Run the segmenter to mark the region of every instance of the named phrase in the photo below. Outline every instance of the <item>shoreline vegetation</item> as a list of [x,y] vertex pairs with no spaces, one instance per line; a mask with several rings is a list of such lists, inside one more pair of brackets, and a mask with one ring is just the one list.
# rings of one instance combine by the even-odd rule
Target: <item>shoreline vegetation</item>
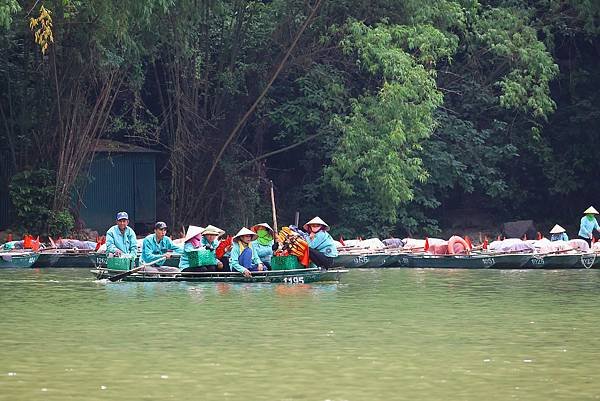
[[[269,182],[274,182],[280,221],[292,222],[297,210],[302,216],[319,215],[331,224],[335,237],[413,237],[461,235],[498,235],[501,222],[531,219],[542,234],[558,223],[574,234],[582,210],[599,199],[600,181],[593,179],[600,139],[597,127],[600,110],[600,3],[593,1],[566,0],[559,2],[515,0],[486,1],[348,0],[233,1],[149,0],[143,2],[51,0],[33,3],[7,0],[0,13],[0,230],[56,237],[82,234],[85,230],[83,194],[99,139],[141,146],[155,153],[156,218],[178,228],[196,222],[217,222],[230,232],[251,222],[270,221]],[[111,185],[103,190],[104,202],[122,211],[126,200],[122,189]],[[142,168],[118,173],[145,176]]]

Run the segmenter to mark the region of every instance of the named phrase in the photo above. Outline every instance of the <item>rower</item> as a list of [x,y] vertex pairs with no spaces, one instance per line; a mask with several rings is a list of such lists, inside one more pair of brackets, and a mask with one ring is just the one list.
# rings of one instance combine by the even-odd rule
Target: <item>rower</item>
[[244,226],[233,238],[232,243],[232,247],[230,255],[230,267],[242,273],[246,277],[252,277],[251,271],[260,271],[267,270],[254,249],[251,242],[257,239],[258,235]]
[[106,234],[106,252],[108,256],[127,257],[135,258],[137,254],[137,244],[136,235],[133,229],[128,226],[129,220],[127,212],[122,211],[117,213],[116,218],[116,224],[109,229]]
[[167,229],[167,224],[159,220],[154,227],[154,234],[150,234],[144,238],[142,248],[141,263],[146,264],[151,264],[156,261],[153,266],[144,267],[144,271],[149,272],[177,272],[181,271],[177,267],[163,266],[165,259],[169,259],[174,251],[179,254],[183,254],[183,249],[173,243],[171,239],[166,235]]
[[593,236],[593,231],[595,230],[600,232],[600,227],[597,222],[595,216],[599,214],[597,210],[592,206],[584,211],[584,215],[581,220],[580,225],[580,229],[578,234],[580,238],[586,240],[591,247]]

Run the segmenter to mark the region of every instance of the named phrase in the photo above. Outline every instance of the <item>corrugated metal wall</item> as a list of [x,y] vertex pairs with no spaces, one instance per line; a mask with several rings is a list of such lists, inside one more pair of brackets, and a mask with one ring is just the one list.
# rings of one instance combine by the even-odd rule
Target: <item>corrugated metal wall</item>
[[118,154],[97,154],[90,168],[89,181],[83,196],[83,203],[80,207],[80,217],[87,227],[104,233],[114,223],[116,211],[127,211],[130,218],[130,225],[135,229],[144,225],[150,225],[155,221],[156,211],[156,195],[155,158],[154,154],[134,153],[120,153]]

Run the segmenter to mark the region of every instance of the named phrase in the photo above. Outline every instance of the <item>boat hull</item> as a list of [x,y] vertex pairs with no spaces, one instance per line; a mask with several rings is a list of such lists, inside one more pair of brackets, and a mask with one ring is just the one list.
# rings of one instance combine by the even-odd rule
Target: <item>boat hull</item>
[[90,252],[77,253],[63,252],[41,252],[39,257],[32,267],[37,268],[93,268],[99,266],[103,260],[106,265],[106,257],[104,253]]
[[29,268],[35,263],[39,256],[38,253],[31,252],[27,253],[15,253],[7,252],[0,254],[0,268]]
[[[251,277],[247,278],[238,272],[213,272],[191,273],[180,272],[178,273],[134,273],[122,279],[122,281],[135,282],[218,282],[261,283],[304,284],[319,282],[338,282],[342,274],[346,273],[347,270],[336,269],[324,270],[316,268],[313,269],[279,270],[277,271],[253,272]],[[113,271],[106,269],[94,269],[90,271],[95,275],[97,279],[106,279],[115,274],[123,273],[123,271]]]

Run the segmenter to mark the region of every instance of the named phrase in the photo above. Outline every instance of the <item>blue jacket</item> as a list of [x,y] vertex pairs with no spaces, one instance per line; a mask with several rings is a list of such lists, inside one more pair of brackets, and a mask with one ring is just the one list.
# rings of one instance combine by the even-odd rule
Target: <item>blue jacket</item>
[[126,227],[125,231],[122,235],[117,225],[113,225],[106,233],[106,254],[114,253],[119,250],[125,255],[129,255],[134,258],[137,254],[137,242],[134,230],[129,227]]
[[[168,236],[164,236],[159,243],[157,243],[155,234],[150,234],[144,238],[142,248],[141,261],[143,264],[147,264],[161,258],[166,252],[170,250],[180,254],[184,253],[181,247],[175,245],[172,241]],[[164,264],[164,260],[155,264],[159,266]]]
[[589,220],[585,215],[581,220],[580,229],[578,235],[583,238],[589,239],[594,229],[600,231],[600,227],[597,222],[595,218],[593,220]]
[[325,231],[321,230],[315,236],[313,240],[308,240],[309,247],[318,251],[319,251],[328,257],[334,257],[338,256],[338,252],[335,244],[333,239],[329,233]]
[[564,231],[563,233],[553,234],[551,236],[550,241],[567,241],[569,240],[568,236]]
[[[239,258],[244,248],[242,246],[239,241],[233,241],[232,248],[230,254],[230,267],[238,271],[243,273],[245,269],[239,262]],[[254,243],[251,242],[248,246],[252,251],[252,263],[258,265],[261,261],[256,252],[254,248]]]
[[268,263],[270,264],[272,256],[273,256],[273,251],[272,247],[274,243],[274,241],[269,241],[271,242],[267,245],[263,245],[259,243],[257,242],[259,241],[254,241],[252,246],[262,262]]

